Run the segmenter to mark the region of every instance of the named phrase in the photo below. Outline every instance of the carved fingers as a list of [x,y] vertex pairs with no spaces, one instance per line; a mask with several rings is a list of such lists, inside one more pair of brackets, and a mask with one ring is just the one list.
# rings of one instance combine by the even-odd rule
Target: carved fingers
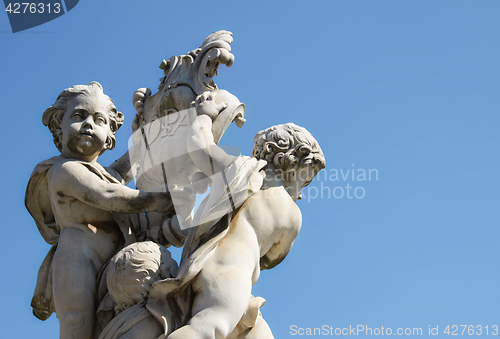
[[152,92],[149,88],[139,88],[134,92],[132,100],[134,108],[136,109],[137,113],[135,117],[134,118],[132,126],[133,131],[137,130],[139,127],[143,122],[143,109],[146,98],[150,96]]
[[198,115],[207,115],[213,119],[218,116],[221,111],[228,107],[228,102],[224,102],[217,104],[216,101],[217,93],[213,91],[207,91],[199,95],[192,104],[192,107],[195,107]]
[[133,102],[134,108],[136,109],[137,113],[141,114],[143,111],[143,107],[145,98],[151,95],[151,90],[148,88],[139,88],[134,92],[132,100]]

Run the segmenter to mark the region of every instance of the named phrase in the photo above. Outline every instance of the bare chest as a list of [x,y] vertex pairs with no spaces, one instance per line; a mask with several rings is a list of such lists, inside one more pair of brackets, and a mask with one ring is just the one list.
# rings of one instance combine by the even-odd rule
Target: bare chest
[[81,227],[94,233],[98,231],[102,231],[106,233],[116,234],[120,232],[119,228],[114,219],[112,213],[82,202],[72,197],[66,196],[60,192],[56,192],[55,194],[51,194],[51,201],[57,223],[61,228],[70,227]]

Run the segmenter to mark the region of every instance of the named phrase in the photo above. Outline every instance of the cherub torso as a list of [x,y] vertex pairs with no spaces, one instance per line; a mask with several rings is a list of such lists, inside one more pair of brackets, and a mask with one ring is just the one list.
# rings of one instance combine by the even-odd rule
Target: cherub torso
[[247,200],[243,206],[246,220],[255,232],[259,245],[261,257],[266,254],[273,245],[281,239],[284,232],[291,232],[298,233],[301,225],[301,213],[298,207],[283,187],[269,187],[271,188],[261,190]]
[[[73,237],[77,236],[79,241],[86,241],[89,250],[93,250],[97,255],[102,263],[110,259],[116,252],[122,241],[122,235],[120,229],[111,212],[103,210],[65,194],[64,189],[65,183],[51,176],[49,178],[49,194],[55,218],[60,230],[60,235],[59,242],[64,241],[74,241]],[[103,180],[96,175],[95,180]]]
[[221,267],[233,267],[240,270],[244,265],[251,273],[252,284],[256,282],[260,274],[260,268],[259,260],[271,250],[272,256],[284,257],[288,252],[301,225],[301,214],[298,207],[282,187],[272,187],[258,192],[246,200],[232,221],[227,235],[221,241],[212,259],[219,267],[213,271],[220,271]]

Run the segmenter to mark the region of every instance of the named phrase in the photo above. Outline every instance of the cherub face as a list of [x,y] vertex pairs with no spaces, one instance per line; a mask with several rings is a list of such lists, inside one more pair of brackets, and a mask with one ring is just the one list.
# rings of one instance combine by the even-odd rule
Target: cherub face
[[106,144],[108,136],[112,135],[110,124],[109,112],[117,111],[110,99],[106,96],[96,93],[86,93],[84,94],[79,94],[68,102],[68,106],[60,125],[60,131],[62,134],[62,153],[67,156],[72,158],[89,161],[95,159],[105,149],[110,146]]
[[309,153],[309,155],[301,159],[299,163],[296,168],[289,172],[288,176],[288,180],[284,181],[285,186],[287,191],[290,195],[294,201],[302,198],[302,190],[312,181],[319,171],[318,167],[313,160],[313,155]]

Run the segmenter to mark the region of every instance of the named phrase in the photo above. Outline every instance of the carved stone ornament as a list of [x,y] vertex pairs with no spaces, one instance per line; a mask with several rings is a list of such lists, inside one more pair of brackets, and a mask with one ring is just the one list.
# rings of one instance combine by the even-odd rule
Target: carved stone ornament
[[[129,151],[108,167],[102,167],[97,160],[103,152],[114,147],[116,132],[123,122],[123,117],[98,82],[66,88],[43,114],[42,121],[50,130],[60,155],[39,163],[32,173],[26,192],[26,206],[45,241],[53,245],[40,267],[32,303],[34,315],[44,321],[55,311],[60,322],[60,338],[101,339],[274,338],[260,311],[266,300],[252,295],[252,289],[262,270],[274,268],[287,256],[300,229],[302,216],[296,203],[302,191],[325,165],[325,159],[318,143],[308,131],[292,123],[273,126],[256,134],[252,156],[241,156],[238,150],[218,146],[219,140],[232,122],[243,127],[245,107],[234,95],[218,88],[213,79],[222,64],[230,67],[235,60],[231,50],[232,34],[226,30],[212,33],[196,50],[160,62],[164,75],[155,94],[148,88],[140,88],[133,95],[133,104],[137,112],[132,124],[133,130]],[[173,260],[168,249],[171,245],[183,248],[180,263]],[[125,186],[136,177],[136,190]]]

